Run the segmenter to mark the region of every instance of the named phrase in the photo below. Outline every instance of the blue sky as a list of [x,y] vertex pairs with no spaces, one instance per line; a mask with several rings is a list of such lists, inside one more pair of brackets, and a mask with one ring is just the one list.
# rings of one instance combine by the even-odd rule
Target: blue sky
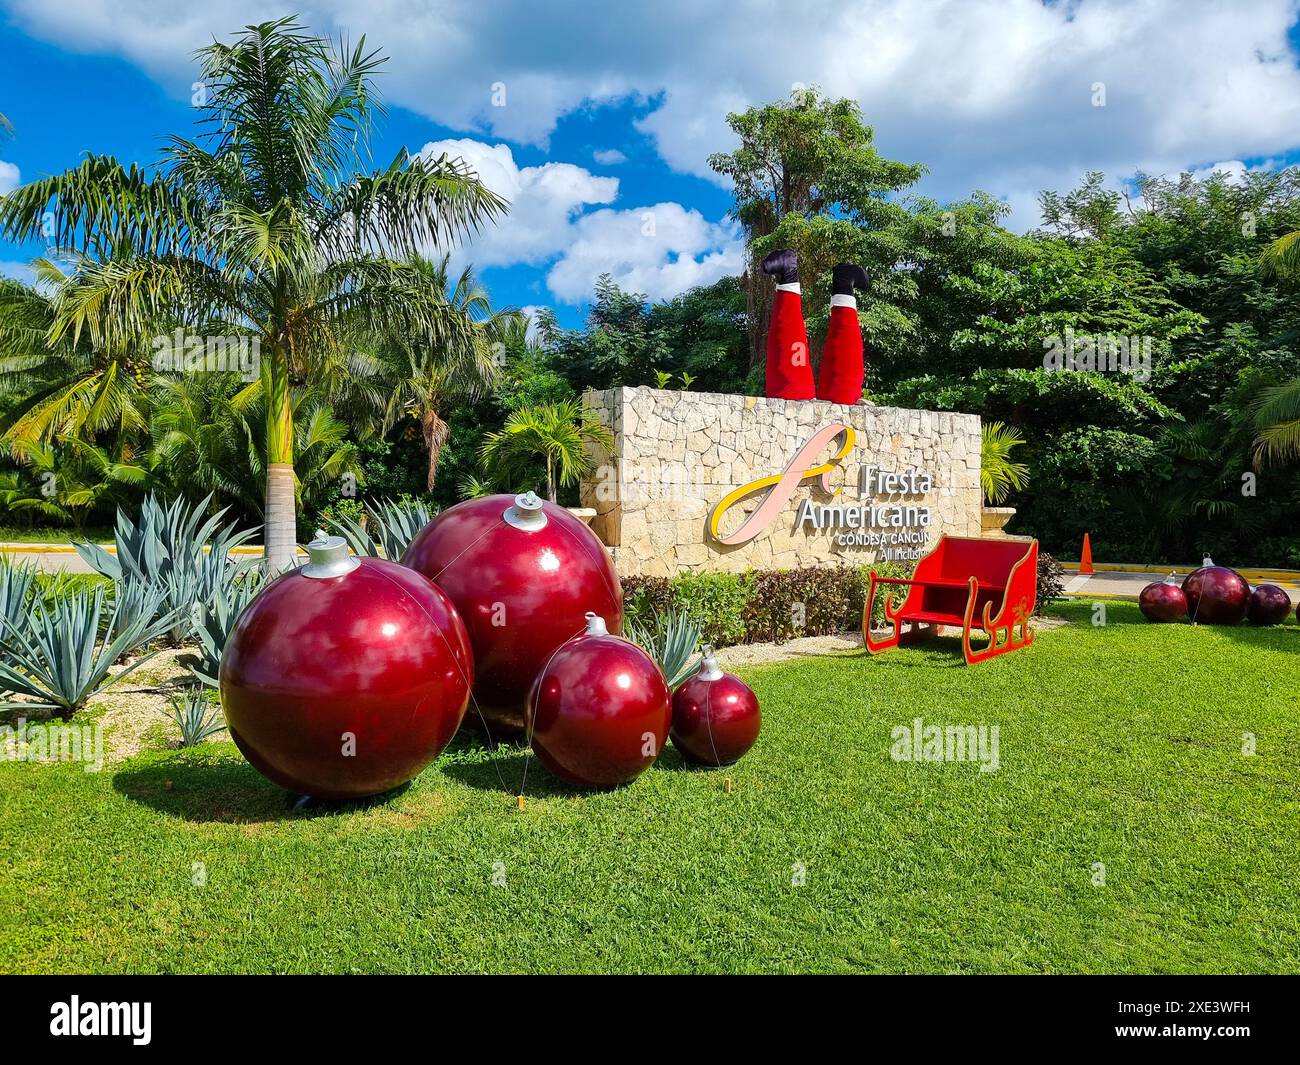
[[[739,269],[740,236],[726,218],[729,193],[706,169],[707,152],[732,147],[723,119],[727,111],[783,96],[800,83],[858,99],[885,155],[929,165],[921,192],[956,199],[979,186],[1008,202],[1014,228],[1033,226],[1039,189],[1070,187],[1086,169],[1102,169],[1118,184],[1136,173],[1281,166],[1296,159],[1300,145],[1300,81],[1296,0],[1245,0],[1233,5],[1168,0],[1087,0],[1066,4],[1021,0],[879,0],[863,3],[662,0],[652,7],[554,1],[547,5],[379,0],[316,0],[304,18],[322,32],[366,35],[392,57],[381,82],[391,111],[374,139],[375,160],[386,163],[399,147],[457,153],[516,204],[510,219],[458,255],[478,263],[498,305],[553,306],[566,324],[580,321],[595,276],[607,269],[625,286],[659,299]],[[198,11],[152,0],[0,0],[0,109],[16,126],[17,137],[0,145],[0,190],[74,164],[85,150],[150,164],[166,135],[191,129],[192,50],[218,34],[292,9],[266,0],[210,0]],[[0,245],[0,271],[16,275],[36,249]]]

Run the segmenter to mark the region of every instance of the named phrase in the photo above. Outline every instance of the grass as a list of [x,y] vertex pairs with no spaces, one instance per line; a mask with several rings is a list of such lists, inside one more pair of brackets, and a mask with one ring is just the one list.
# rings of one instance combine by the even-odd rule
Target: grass
[[[1107,604],[1109,625],[1093,628],[1090,604],[1061,607],[1071,625],[1040,634],[1034,648],[968,669],[949,640],[873,658],[858,654],[795,660],[748,671],[766,714],[760,744],[729,771],[690,771],[671,750],[630,788],[582,796],[558,785],[533,762],[522,813],[497,780],[518,783],[527,755],[512,748],[492,757],[466,735],[409,787],[379,802],[297,813],[226,744],[142,756],[95,776],[72,766],[0,764],[0,971],[546,971],[1223,972],[1300,970],[1300,714],[1300,627],[1265,630],[1145,625],[1131,604]],[[891,761],[890,729],[919,716],[935,724],[999,724],[1001,769]],[[1257,754],[1242,755],[1243,733],[1254,734]],[[806,867],[806,883],[791,884],[796,862]]]
[[75,541],[87,541],[95,543],[114,543],[113,529],[102,526],[87,526],[79,530],[72,527],[10,527],[0,526],[0,542],[15,543],[50,544],[69,544]]

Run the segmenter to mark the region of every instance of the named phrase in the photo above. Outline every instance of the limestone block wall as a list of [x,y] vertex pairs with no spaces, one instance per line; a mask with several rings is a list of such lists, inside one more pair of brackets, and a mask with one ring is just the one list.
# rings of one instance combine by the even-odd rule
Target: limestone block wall
[[[773,568],[874,562],[885,548],[837,542],[850,528],[820,529],[796,522],[803,499],[817,504],[904,503],[929,509],[930,525],[921,531],[931,546],[940,533],[978,536],[981,530],[980,419],[973,415],[862,405],[846,406],[820,401],[795,401],[644,388],[619,388],[586,393],[584,403],[613,432],[613,451],[593,450],[596,467],[581,485],[581,505],[596,510],[592,528],[612,550],[619,573],[667,576],[683,570]],[[728,493],[761,478],[781,474],[816,432],[835,422],[852,427],[855,445],[829,472],[830,493],[814,480],[802,481],[776,517],[748,543],[730,546],[718,543],[708,529],[708,514]],[[864,463],[888,472],[925,471],[933,482],[928,493],[860,493],[859,476]],[[769,489],[761,489],[740,500],[721,520],[720,533],[731,533],[762,503]],[[838,451],[833,442],[816,459],[824,462]]]

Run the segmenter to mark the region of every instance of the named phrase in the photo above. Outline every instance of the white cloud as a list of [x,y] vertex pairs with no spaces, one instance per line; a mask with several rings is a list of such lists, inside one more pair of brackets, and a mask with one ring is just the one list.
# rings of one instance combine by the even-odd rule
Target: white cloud
[[709,284],[726,275],[739,273],[743,268],[743,241],[736,227],[708,222],[699,212],[671,202],[626,210],[601,209],[579,219],[576,239],[547,275],[547,285],[555,297],[566,302],[576,302],[589,297],[595,277],[608,272],[623,289],[645,294],[652,300],[667,299],[695,285]]
[[[1300,145],[1300,69],[1287,33],[1297,16],[1296,0],[1241,0],[1233,4],[1190,4],[1183,0],[883,0],[869,5],[810,0],[786,11],[765,0],[737,0],[727,5],[668,0],[651,5],[606,5],[598,18],[579,0],[527,6],[500,0],[456,0],[422,5],[405,0],[314,0],[309,20],[320,31],[364,33],[392,57],[381,80],[390,100],[455,129],[530,144],[545,144],[560,116],[625,98],[654,103],[638,126],[672,167],[708,177],[707,154],[731,146],[725,112],[785,96],[796,82],[858,99],[885,155],[929,165],[924,190],[945,199],[980,187],[1015,204],[1031,203],[1044,173],[1069,181],[1091,168],[1120,179],[1136,172],[1169,173],[1210,160],[1246,160],[1279,155]],[[119,53],[151,69],[176,97],[189,96],[191,50],[248,22],[280,13],[279,0],[213,0],[199,8],[150,0],[1,0],[14,24],[61,46]],[[1096,83],[1105,84],[1106,106],[1092,106]]]
[[734,227],[707,222],[700,213],[672,202],[631,209],[604,208],[585,214],[589,207],[614,203],[620,186],[617,178],[597,176],[574,164],[553,162],[531,167],[519,167],[509,146],[464,138],[427,143],[420,151],[421,156],[458,158],[475,171],[488,188],[511,201],[510,213],[495,226],[486,228],[454,253],[457,263],[472,261],[477,268],[554,262],[547,275],[548,288],[559,301],[578,304],[590,298],[596,277],[608,271],[623,286],[657,299],[670,297],[695,284],[708,283],[742,268],[741,239]]
[[4,195],[16,189],[20,183],[20,170],[16,165],[0,160],[0,195]]
[[593,152],[593,160],[599,164],[606,165],[615,165],[623,163],[627,161],[627,156],[621,151],[617,149],[603,149]]
[[502,144],[491,145],[471,139],[455,139],[427,143],[419,152],[421,156],[459,158],[472,169],[489,189],[510,201],[510,214],[497,225],[486,227],[453,257],[472,260],[479,268],[524,263],[536,264],[548,261],[571,243],[574,220],[586,206],[613,203],[620,185],[617,178],[595,176],[585,169],[569,163],[551,162],[532,167],[518,167],[509,146]]

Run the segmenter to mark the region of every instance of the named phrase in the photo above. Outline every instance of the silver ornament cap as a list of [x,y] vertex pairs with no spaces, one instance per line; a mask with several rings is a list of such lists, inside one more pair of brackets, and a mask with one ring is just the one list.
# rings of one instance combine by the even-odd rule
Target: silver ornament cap
[[299,570],[306,577],[316,579],[327,579],[345,576],[360,566],[359,560],[351,553],[345,538],[338,536],[330,536],[323,530],[317,530],[315,538],[306,545],[310,561]]

